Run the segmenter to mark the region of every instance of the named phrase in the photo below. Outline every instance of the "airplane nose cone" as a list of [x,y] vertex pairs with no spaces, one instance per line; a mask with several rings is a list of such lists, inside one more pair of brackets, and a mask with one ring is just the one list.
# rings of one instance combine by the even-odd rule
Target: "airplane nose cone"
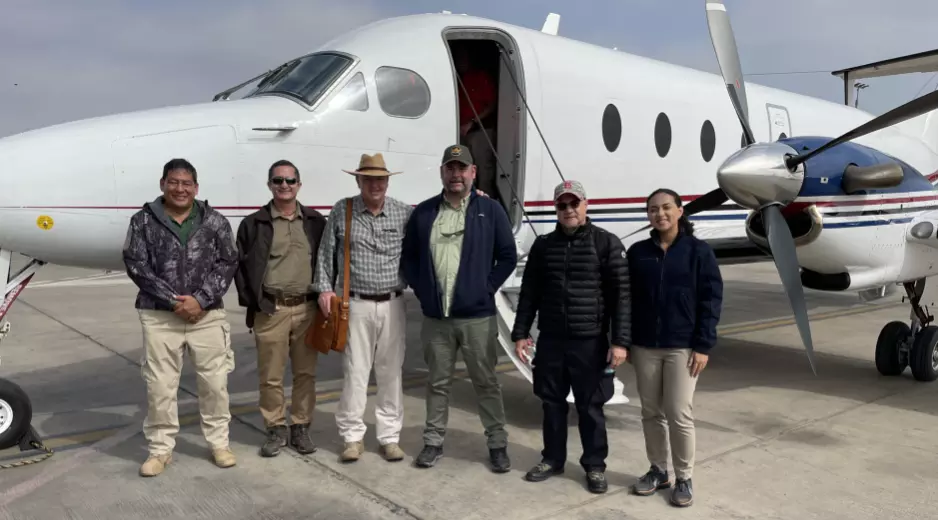
[[801,189],[804,179],[803,165],[799,165],[795,171],[789,170],[785,163],[786,155],[796,155],[796,151],[787,145],[776,143],[761,143],[752,145],[735,153],[725,160],[717,172],[718,184],[730,199],[744,207],[755,210],[771,203],[786,205],[796,198]]

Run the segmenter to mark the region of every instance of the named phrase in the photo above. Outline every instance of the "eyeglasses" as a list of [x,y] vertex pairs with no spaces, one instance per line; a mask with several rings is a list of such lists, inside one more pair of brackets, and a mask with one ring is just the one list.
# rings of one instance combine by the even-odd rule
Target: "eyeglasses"
[[280,185],[286,182],[286,184],[291,185],[291,186],[297,183],[297,178],[287,178],[276,176],[271,179],[271,182],[276,185]]
[[565,211],[569,206],[571,209],[575,209],[579,207],[581,200],[575,200],[569,203],[559,202],[554,205],[558,211]]

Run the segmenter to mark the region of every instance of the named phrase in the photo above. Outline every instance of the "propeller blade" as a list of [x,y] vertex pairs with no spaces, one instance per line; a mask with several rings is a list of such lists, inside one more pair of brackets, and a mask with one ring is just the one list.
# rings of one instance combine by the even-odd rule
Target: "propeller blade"
[[[719,188],[710,192],[695,199],[684,206],[684,215],[688,217],[700,212],[709,210],[718,207],[728,200],[727,195]],[[645,226],[628,234],[620,238],[627,238],[633,235],[651,228],[650,224]]]
[[705,0],[708,25],[710,36],[728,93],[743,129],[747,145],[753,144],[755,139],[748,120],[748,105],[745,87],[735,39],[725,6],[721,0]]
[[728,197],[721,188],[717,188],[695,199],[684,206],[684,215],[688,217],[700,212],[709,210],[718,207],[727,201]]
[[620,237],[620,240],[626,238],[627,238],[640,232],[645,231],[651,228],[651,224],[648,224],[641,228],[632,232],[622,237]]
[[938,108],[938,90],[930,93],[913,100],[874,119],[852,130],[814,150],[806,154],[790,157],[786,162],[788,167],[792,169],[820,153],[832,147],[918,116]]
[[795,317],[796,322],[814,375],[817,375],[813,355],[813,348],[803,289],[800,278],[799,267],[795,251],[794,241],[778,206],[773,204],[763,208],[761,212],[772,255]]

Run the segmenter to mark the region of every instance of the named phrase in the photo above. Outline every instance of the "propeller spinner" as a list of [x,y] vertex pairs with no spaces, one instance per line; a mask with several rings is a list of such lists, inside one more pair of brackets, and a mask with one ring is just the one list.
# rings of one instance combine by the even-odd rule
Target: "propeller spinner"
[[689,216],[721,206],[728,198],[745,207],[761,213],[772,255],[792,309],[812,370],[816,374],[812,341],[793,237],[779,209],[790,203],[800,193],[805,173],[805,161],[835,146],[928,112],[938,107],[938,90],[930,93],[878,117],[803,155],[792,148],[781,143],[756,143],[749,124],[746,91],[734,36],[723,0],[705,0],[708,25],[713,46],[729,96],[743,129],[746,146],[726,159],[717,171],[718,188],[685,205],[685,215]]

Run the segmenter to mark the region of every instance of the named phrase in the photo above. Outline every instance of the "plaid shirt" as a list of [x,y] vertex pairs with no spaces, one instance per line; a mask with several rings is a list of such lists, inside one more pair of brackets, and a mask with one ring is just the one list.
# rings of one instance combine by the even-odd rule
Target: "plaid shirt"
[[[383,209],[375,216],[366,207],[360,194],[353,197],[353,210],[350,251],[350,292],[364,294],[383,294],[403,289],[407,286],[400,268],[402,245],[406,224],[413,210],[412,206],[387,196]],[[343,291],[343,276],[345,224],[345,198],[338,201],[331,210],[318,253],[317,267],[312,290],[318,293],[333,291],[339,294]]]

